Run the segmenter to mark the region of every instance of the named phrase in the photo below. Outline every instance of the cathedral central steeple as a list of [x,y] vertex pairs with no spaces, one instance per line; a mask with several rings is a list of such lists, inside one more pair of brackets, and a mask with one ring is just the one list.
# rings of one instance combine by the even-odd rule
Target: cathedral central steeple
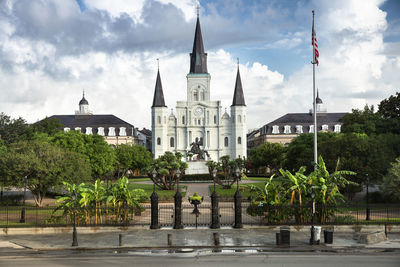
[[208,73],[207,70],[207,55],[204,51],[203,41],[202,36],[199,18],[198,14],[197,19],[195,34],[192,53],[190,55],[190,73]]

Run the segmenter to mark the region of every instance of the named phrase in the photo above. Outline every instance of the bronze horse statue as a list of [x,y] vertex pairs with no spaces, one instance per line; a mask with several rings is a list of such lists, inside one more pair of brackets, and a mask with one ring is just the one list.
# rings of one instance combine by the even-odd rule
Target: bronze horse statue
[[189,152],[195,155],[197,155],[197,159],[199,160],[203,160],[205,159],[205,155],[207,155],[207,157],[210,157],[208,152],[206,150],[202,150],[200,147],[200,145],[203,145],[199,142],[194,142],[192,143],[191,144],[191,148]]

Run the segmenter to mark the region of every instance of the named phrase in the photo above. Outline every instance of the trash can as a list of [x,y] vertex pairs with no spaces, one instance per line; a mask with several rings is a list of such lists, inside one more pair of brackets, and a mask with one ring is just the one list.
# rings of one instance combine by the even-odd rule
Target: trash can
[[324,230],[324,243],[327,244],[332,244],[333,242],[333,230]]
[[[313,235],[314,237],[313,244],[318,244],[320,243],[320,239],[321,229],[323,227],[319,226],[314,226],[314,235]],[[310,231],[312,231],[313,227],[312,228],[311,226]]]
[[280,232],[281,244],[284,245],[290,245],[290,228],[288,227],[282,227],[280,228]]

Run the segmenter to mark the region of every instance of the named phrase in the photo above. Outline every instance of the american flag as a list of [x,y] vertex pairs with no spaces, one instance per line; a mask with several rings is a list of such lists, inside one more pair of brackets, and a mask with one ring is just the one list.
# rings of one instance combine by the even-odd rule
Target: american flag
[[318,62],[319,55],[317,40],[316,35],[314,28],[314,22],[313,20],[312,31],[312,43],[314,51],[314,63],[316,63],[318,67],[319,61]]

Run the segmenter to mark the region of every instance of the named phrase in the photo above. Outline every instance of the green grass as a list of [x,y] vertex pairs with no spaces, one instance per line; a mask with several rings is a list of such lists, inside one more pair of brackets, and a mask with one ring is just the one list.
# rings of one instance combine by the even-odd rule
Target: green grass
[[[156,192],[159,197],[160,202],[161,201],[172,201],[174,196],[176,192],[176,190],[162,190],[156,186]],[[151,184],[138,184],[134,183],[129,185],[131,189],[143,189],[145,192],[148,199],[153,192],[153,185]],[[182,194],[182,197],[185,197],[187,188],[187,186],[184,186],[180,185],[179,187]]]
[[[223,189],[222,186],[218,185],[216,187],[216,191],[219,197],[226,198],[232,198],[237,190],[237,187],[235,183],[230,189]],[[241,194],[243,198],[248,198],[250,195],[250,190],[246,188],[249,187],[251,185],[258,186],[256,187],[263,188],[265,184],[262,182],[258,182],[256,183],[248,183],[239,185],[239,187]],[[210,185],[209,187],[209,191],[210,195],[212,194],[213,190],[213,185]]]
[[266,182],[269,177],[265,176],[266,177],[247,177],[247,180],[258,181],[262,181]]
[[149,178],[132,178],[134,179],[129,179],[130,184],[131,183],[140,182],[151,181],[151,179]]

